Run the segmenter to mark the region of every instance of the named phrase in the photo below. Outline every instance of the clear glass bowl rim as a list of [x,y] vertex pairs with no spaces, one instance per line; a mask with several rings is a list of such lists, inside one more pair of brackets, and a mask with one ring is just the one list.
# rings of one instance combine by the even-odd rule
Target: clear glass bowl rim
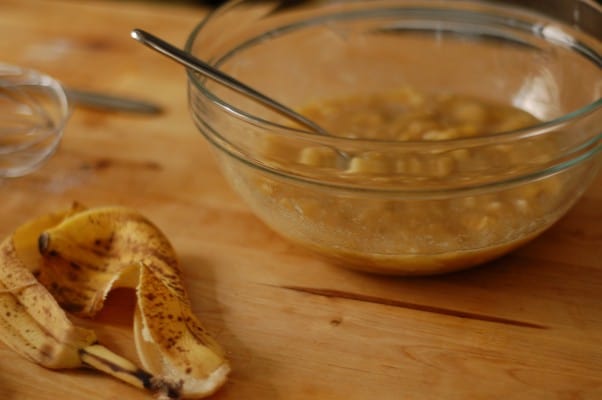
[[[266,132],[277,133],[291,140],[307,140],[337,149],[349,146],[381,146],[405,151],[410,150],[428,153],[433,150],[452,149],[463,147],[474,147],[499,144],[541,135],[552,134],[563,127],[577,122],[593,114],[602,112],[602,98],[555,119],[525,128],[486,136],[435,141],[394,141],[367,139],[356,139],[332,136],[325,136],[279,124],[242,111],[221,99],[202,83],[206,80],[188,69],[189,90],[196,90],[228,115],[260,128]],[[229,142],[212,128],[209,123],[202,124],[212,132],[200,131],[211,144],[229,156],[248,166],[293,183],[352,192],[370,194],[396,198],[400,195],[415,198],[432,198],[469,195],[506,188],[544,178],[563,171],[595,158],[597,154],[602,152],[602,132],[593,132],[586,142],[568,150],[560,163],[510,178],[494,179],[488,182],[472,185],[434,189],[418,188],[411,189],[398,187],[378,188],[340,182],[322,181],[311,177],[298,175],[285,169],[271,167],[237,152],[224,145],[223,141]],[[191,52],[203,28],[218,14],[249,0],[236,0],[227,3],[209,14],[193,29],[186,42],[186,51]],[[507,12],[508,8],[498,5],[487,4],[479,13],[489,10],[503,10]],[[478,0],[461,0],[453,3],[474,4],[484,4]],[[602,66],[602,56],[595,51],[595,62]],[[509,9],[528,12],[530,11],[512,7]],[[214,64],[219,65],[222,54]],[[588,148],[585,152],[573,151]],[[447,8],[453,2],[447,2]]]
[[[187,70],[188,79],[196,88],[215,104],[230,114],[245,121],[268,130],[277,130],[293,137],[299,135],[303,137],[311,136],[313,140],[317,136],[327,144],[333,146],[346,144],[359,145],[363,143],[376,143],[403,148],[408,147],[417,148],[439,146],[448,144],[452,146],[476,146],[487,143],[520,139],[547,133],[587,115],[596,112],[602,112],[602,97],[580,108],[555,118],[525,128],[479,137],[452,139],[436,141],[397,141],[378,139],[363,139],[318,135],[313,132],[276,123],[243,111],[212,93],[203,83],[207,78],[200,77],[191,70]],[[195,42],[206,25],[219,14],[227,12],[229,8],[234,7],[248,0],[231,1],[209,13],[192,31],[187,39],[185,46],[185,51],[192,53]],[[509,10],[526,11],[515,7],[507,7],[491,4],[485,4],[476,0],[464,0],[460,1],[447,3],[445,9],[451,9],[450,4],[478,4],[485,7],[473,13],[482,14],[486,9],[494,11],[503,9],[506,13]],[[602,55],[596,53],[595,56],[598,62],[602,67]],[[437,10],[437,6],[428,6],[425,1],[425,9]],[[599,132],[599,139],[602,139],[602,132]],[[565,43],[572,48],[571,43]]]

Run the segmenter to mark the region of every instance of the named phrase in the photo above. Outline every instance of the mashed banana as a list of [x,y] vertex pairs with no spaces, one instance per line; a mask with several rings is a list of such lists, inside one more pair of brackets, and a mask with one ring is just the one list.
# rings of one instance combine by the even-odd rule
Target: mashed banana
[[[295,146],[275,136],[264,140],[261,156],[269,167],[293,172],[326,184],[313,186],[271,176],[257,175],[243,179],[236,173],[229,174],[237,188],[269,225],[293,239],[351,267],[376,272],[411,274],[426,274],[460,269],[492,259],[529,240],[546,228],[570,205],[569,196],[563,192],[563,175],[549,176],[523,183],[487,186],[492,180],[511,179],[536,167],[540,169],[548,163],[554,144],[550,139],[537,137],[503,142],[498,140],[475,146],[444,146],[431,151],[409,148],[401,150],[384,142],[380,146],[343,149],[322,145]],[[496,134],[533,125],[539,120],[523,110],[461,95],[428,95],[407,89],[365,96],[336,98],[311,104],[300,110],[334,135],[349,138],[415,143],[436,142]],[[341,190],[339,184],[367,188],[371,190],[350,189]]]
[[405,141],[425,140],[430,141],[445,140],[487,135],[517,129],[535,124],[539,121],[530,114],[520,109],[510,106],[493,103],[466,96],[448,94],[426,95],[410,89],[359,96],[329,99],[309,105],[302,109],[302,113],[319,124],[332,134],[343,137],[369,139]]

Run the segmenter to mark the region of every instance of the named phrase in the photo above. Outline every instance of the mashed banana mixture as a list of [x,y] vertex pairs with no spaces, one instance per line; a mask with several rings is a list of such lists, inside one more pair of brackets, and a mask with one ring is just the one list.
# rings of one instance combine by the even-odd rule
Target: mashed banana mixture
[[304,115],[317,122],[330,133],[343,137],[369,139],[404,141],[426,140],[431,141],[488,135],[517,129],[535,124],[539,121],[530,114],[515,107],[493,103],[466,96],[448,94],[428,95],[409,89],[367,95],[329,99],[306,106],[301,111]]
[[[515,141],[446,146],[444,141],[496,134],[533,125],[539,120],[523,110],[466,96],[450,94],[429,95],[408,89],[370,95],[329,99],[308,105],[300,111],[336,136],[384,141],[370,146],[339,148],[323,145],[292,145],[276,136],[264,140],[260,157],[273,169],[290,171],[327,184],[319,186],[252,172],[241,177],[237,171],[229,174],[236,187],[269,225],[293,239],[351,267],[376,272],[408,274],[427,274],[463,268],[492,259],[536,236],[569,207],[568,195],[563,189],[564,175],[554,175],[523,183],[487,186],[493,177],[511,179],[522,174],[534,165],[544,166],[555,142],[537,137]],[[412,143],[424,144],[425,140],[442,144],[429,150],[413,147]],[[385,141],[407,142],[408,146],[402,149]]]

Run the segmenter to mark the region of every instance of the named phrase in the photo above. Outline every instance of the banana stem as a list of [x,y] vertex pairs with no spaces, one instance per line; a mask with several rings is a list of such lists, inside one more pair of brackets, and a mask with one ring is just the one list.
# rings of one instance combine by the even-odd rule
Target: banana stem
[[176,400],[180,398],[181,383],[170,382],[154,376],[150,373],[138,367],[128,360],[114,353],[105,347],[99,344],[94,344],[79,350],[81,361],[85,365],[100,371],[138,388],[148,390],[153,393],[171,400]]

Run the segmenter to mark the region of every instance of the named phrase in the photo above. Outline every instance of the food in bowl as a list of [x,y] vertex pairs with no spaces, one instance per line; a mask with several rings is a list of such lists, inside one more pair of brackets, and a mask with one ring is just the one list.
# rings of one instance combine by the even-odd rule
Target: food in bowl
[[[535,182],[516,188],[510,193],[496,192],[489,195],[413,202],[385,201],[355,202],[345,197],[335,198],[326,193],[303,194],[298,188],[276,180],[248,177],[253,193],[245,193],[245,199],[265,195],[270,209],[289,213],[287,220],[294,223],[279,228],[293,233],[298,225],[312,226],[312,238],[322,237],[321,243],[328,243],[328,237],[334,230],[338,241],[322,248],[310,242],[303,243],[330,257],[354,266],[374,271],[387,271],[387,267],[421,271],[442,271],[485,261],[518,246],[540,231],[526,232],[520,229],[524,220],[548,214],[554,198],[561,192],[562,178],[555,176],[541,182]],[[330,99],[304,107],[301,111],[333,135],[354,138],[366,138],[382,140],[423,141],[447,140],[489,135],[537,124],[537,119],[525,111],[507,105],[495,104],[470,97],[448,94],[429,95],[406,88],[400,90],[363,96]],[[339,169],[341,154],[328,146],[312,146],[299,149],[289,149],[281,139],[275,136],[263,143],[264,156],[272,160],[272,167],[322,169],[335,171],[344,180],[375,182],[385,188],[392,184],[403,185],[417,179],[454,180],[456,171],[470,170],[479,164],[487,164],[479,153],[465,148],[454,148],[429,161],[413,154],[367,151],[345,156],[346,169]],[[550,153],[554,140],[547,138],[536,147],[499,145],[485,155],[499,165],[511,165],[513,159],[528,159]],[[476,250],[460,252],[454,251],[459,240],[472,241]],[[241,182],[237,187],[243,191],[249,185]],[[380,254],[369,250],[378,247],[384,249]]]
[[[242,1],[227,6],[200,25],[189,40],[188,49],[242,80],[292,105],[327,129],[329,137],[303,131],[238,96],[190,73],[190,104],[196,124],[213,146],[227,178],[261,219],[284,236],[351,268],[391,274],[433,274],[465,268],[493,259],[534,238],[558,220],[577,200],[600,168],[601,114],[600,85],[599,42],[546,17],[519,9],[474,1],[448,3],[389,1],[345,2],[318,2],[313,6],[270,9]],[[220,41],[207,42],[224,20],[243,15],[250,19]],[[543,22],[563,31],[566,36],[539,34],[537,29]],[[573,33],[589,51],[576,48]],[[578,73],[580,82],[566,79]]]
[[408,88],[356,96],[347,96],[325,100],[303,107],[300,112],[318,123],[332,135],[354,138],[407,141],[424,140],[445,140],[499,133],[527,127],[538,123],[537,118],[518,108],[509,105],[492,103],[477,98],[450,93],[427,94]]

